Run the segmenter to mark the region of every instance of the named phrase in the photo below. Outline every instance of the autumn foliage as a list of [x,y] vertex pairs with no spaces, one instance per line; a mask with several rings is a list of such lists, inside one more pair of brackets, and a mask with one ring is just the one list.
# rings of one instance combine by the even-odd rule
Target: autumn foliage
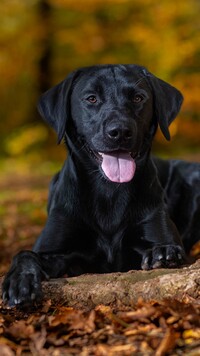
[[61,80],[71,71],[80,66],[107,63],[137,63],[145,66],[156,75],[176,86],[182,91],[185,98],[183,108],[179,117],[172,125],[171,132],[174,139],[171,145],[166,144],[159,134],[156,140],[155,149],[169,154],[180,155],[192,150],[194,152],[199,149],[200,126],[199,115],[200,108],[199,97],[199,84],[200,80],[199,63],[200,44],[199,39],[199,16],[200,6],[198,0],[165,0],[161,2],[154,0],[82,0],[78,1],[66,0],[40,0],[26,1],[17,0],[13,1],[1,1],[0,6],[1,19],[0,24],[0,41],[1,45],[0,66],[0,74],[1,78],[0,87],[1,102],[0,113],[1,117],[0,126],[0,153],[16,157],[26,154],[34,150],[38,152],[55,142],[47,128],[43,125],[36,112],[36,106],[39,95],[48,88]]

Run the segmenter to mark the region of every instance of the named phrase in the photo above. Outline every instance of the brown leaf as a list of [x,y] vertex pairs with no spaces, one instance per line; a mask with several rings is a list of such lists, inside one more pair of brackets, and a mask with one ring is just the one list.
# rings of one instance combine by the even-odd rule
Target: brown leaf
[[34,332],[34,327],[31,325],[27,325],[26,321],[24,320],[18,320],[20,321],[15,321],[10,327],[6,329],[6,332],[13,336],[15,338],[19,339],[23,339],[30,338],[30,337]]
[[157,333],[163,329],[159,328],[156,328],[156,326],[151,323],[152,324],[150,324],[139,326],[138,327],[133,329],[132,327],[127,328],[124,333],[127,336],[131,336],[141,334],[147,335],[149,333],[153,331],[151,330],[155,330],[155,333]]
[[40,353],[40,352],[43,348],[46,342],[46,340],[47,332],[45,327],[42,327],[41,331],[40,332],[36,332],[31,335],[31,339],[33,342],[34,348],[36,352],[37,353],[35,354]]
[[41,311],[41,312],[47,314],[45,313],[49,313],[48,312],[51,307],[52,303],[50,299],[45,301],[44,300],[43,305]]
[[129,321],[143,319],[143,318],[145,319],[150,317],[155,314],[157,314],[157,312],[156,308],[152,306],[147,306],[149,307],[143,307],[139,309],[134,311],[118,313],[118,316],[124,320],[128,322]]
[[68,330],[83,330],[88,333],[91,333],[95,328],[95,322],[94,324],[95,316],[95,312],[94,310],[90,312],[88,316],[85,316],[82,311],[72,309],[70,308],[68,309],[66,308],[64,313],[51,317],[49,317],[49,326],[54,327],[58,326],[62,324],[64,325],[68,325]]
[[[12,352],[12,350],[15,350],[15,352],[17,348],[15,343],[7,338],[3,337],[0,337],[0,355],[2,355],[1,352],[1,348],[2,346],[2,351],[5,350],[5,352],[8,352],[8,356],[10,351]],[[6,348],[3,347],[6,346]]]
[[9,346],[5,345],[0,345],[0,355],[3,356],[14,356],[15,354],[11,349]]
[[168,328],[159,346],[156,351],[155,356],[162,356],[166,354],[166,352],[169,352],[174,346],[179,336],[179,333],[174,332],[173,329],[169,328]]

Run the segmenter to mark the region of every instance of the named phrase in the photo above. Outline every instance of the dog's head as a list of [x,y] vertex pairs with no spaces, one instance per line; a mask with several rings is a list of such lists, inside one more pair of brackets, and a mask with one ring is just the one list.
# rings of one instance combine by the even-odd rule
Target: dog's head
[[82,147],[101,168],[108,179],[114,182],[128,182],[133,178],[138,160],[149,149],[158,125],[166,139],[170,140],[169,126],[179,112],[183,98],[178,90],[150,73],[143,67],[135,65],[106,65],[102,66],[96,66],[79,69],[68,76],[65,80],[42,95],[39,104],[39,110],[44,119],[54,128],[58,135],[58,143],[67,134],[69,141]]

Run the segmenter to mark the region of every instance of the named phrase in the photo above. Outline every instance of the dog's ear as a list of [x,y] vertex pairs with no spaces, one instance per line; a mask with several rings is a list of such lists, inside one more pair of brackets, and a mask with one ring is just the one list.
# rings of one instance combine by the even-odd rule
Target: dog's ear
[[180,110],[183,101],[183,97],[179,90],[162,80],[158,78],[144,70],[143,72],[145,73],[152,90],[154,99],[154,110],[155,120],[157,121],[164,136],[168,140],[170,140],[169,126],[175,118]]
[[70,96],[71,92],[72,84],[75,78],[76,72],[72,72],[67,78],[60,83],[50,89],[43,94],[42,95],[38,103],[38,108],[39,112],[44,119],[54,128],[58,136],[58,143],[60,143],[65,133],[66,125],[67,121],[70,116]]

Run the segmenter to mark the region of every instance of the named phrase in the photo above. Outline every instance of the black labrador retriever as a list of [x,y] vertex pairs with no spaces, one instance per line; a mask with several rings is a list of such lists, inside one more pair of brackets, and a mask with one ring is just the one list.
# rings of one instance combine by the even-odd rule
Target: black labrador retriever
[[74,276],[84,273],[103,273],[136,269],[149,269],[161,267],[178,267],[186,262],[185,254],[200,237],[200,164],[180,161],[164,161],[152,158],[150,154],[152,141],[157,129],[158,125],[166,139],[170,140],[169,126],[179,112],[183,98],[180,92],[175,88],[151,74],[144,67],[135,65],[104,65],[79,69],[71,74],[62,82],[45,93],[39,103],[39,110],[44,119],[56,130],[59,142],[64,138],[68,148],[69,155],[61,171],[54,177],[50,187],[47,222],[32,251],[23,251],[16,255],[3,283],[3,299],[11,305],[21,305],[39,300],[41,296],[41,280],[48,278],[54,278],[65,275]]

